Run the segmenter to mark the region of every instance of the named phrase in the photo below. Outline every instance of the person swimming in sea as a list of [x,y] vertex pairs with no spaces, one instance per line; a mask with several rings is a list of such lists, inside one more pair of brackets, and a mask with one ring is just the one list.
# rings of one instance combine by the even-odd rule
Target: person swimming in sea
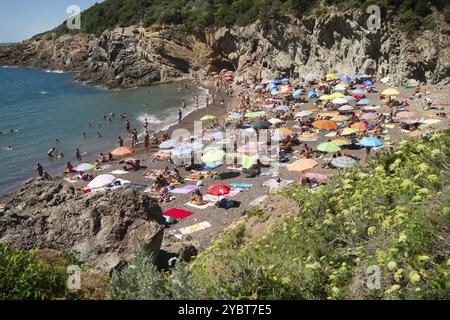
[[57,157],[58,155],[55,147],[51,148],[47,153],[47,155],[51,158]]
[[100,132],[97,132],[97,138],[102,138],[103,137]]

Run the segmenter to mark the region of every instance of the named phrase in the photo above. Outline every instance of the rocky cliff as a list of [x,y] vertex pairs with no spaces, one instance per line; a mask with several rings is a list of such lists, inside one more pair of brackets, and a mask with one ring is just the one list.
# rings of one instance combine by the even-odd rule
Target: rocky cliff
[[437,16],[436,30],[422,32],[409,40],[399,29],[399,24],[395,17],[384,17],[380,30],[367,29],[367,16],[356,10],[340,13],[330,13],[319,17],[287,18],[283,21],[273,22],[264,29],[257,23],[245,27],[219,28],[192,32],[177,26],[143,28],[134,26],[106,31],[99,37],[85,35],[65,36],[54,39],[49,35],[13,46],[0,49],[0,65],[19,65],[79,72],[78,79],[112,87],[132,87],[197,77],[226,68],[237,71],[238,75],[245,77],[267,79],[280,75],[305,75],[312,72],[320,76],[334,70],[340,73],[351,74],[358,70],[379,76],[389,76],[398,83],[407,77],[434,84],[450,84],[450,27]]
[[38,180],[33,180],[24,185],[22,189],[12,197],[6,205],[4,213],[0,213],[0,241],[8,241],[11,245],[25,249],[51,249],[66,252],[73,251],[78,253],[81,261],[96,265],[102,272],[108,272],[127,263],[131,260],[135,248],[138,242],[142,242],[145,248],[157,258],[162,242],[164,231],[162,213],[161,209],[155,200],[134,190],[128,189],[105,193],[99,193],[86,196],[83,192],[72,187],[57,183]]

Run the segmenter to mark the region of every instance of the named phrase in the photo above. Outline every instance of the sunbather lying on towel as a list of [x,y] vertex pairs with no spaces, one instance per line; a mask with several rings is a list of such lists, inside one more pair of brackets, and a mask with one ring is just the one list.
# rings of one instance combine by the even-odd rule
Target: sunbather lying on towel
[[208,204],[206,203],[208,202],[204,201],[203,194],[198,190],[196,190],[192,195],[191,202],[196,205],[198,206],[202,206]]

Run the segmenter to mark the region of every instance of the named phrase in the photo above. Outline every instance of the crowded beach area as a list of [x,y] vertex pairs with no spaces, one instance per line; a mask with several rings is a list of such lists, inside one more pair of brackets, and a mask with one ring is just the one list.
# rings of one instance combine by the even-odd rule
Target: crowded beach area
[[[44,179],[61,180],[66,184],[85,191],[86,195],[121,188],[133,188],[158,199],[167,223],[166,236],[198,241],[203,249],[227,227],[264,201],[270,193],[275,193],[286,187],[301,184],[313,191],[343,170],[349,169],[371,160],[380,152],[393,152],[400,141],[422,136],[433,130],[448,128],[448,119],[450,95],[446,87],[425,86],[413,79],[405,79],[400,86],[394,84],[389,77],[381,79],[360,72],[348,75],[335,71],[325,75],[308,74],[300,78],[283,78],[258,81],[243,78],[226,69],[203,80],[208,83],[209,93],[203,101],[193,97],[197,110],[184,117],[185,106],[192,101],[180,101],[178,114],[180,123],[163,132],[153,132],[147,120],[138,128],[132,127],[125,113],[118,120],[123,122],[123,131],[117,133],[117,150],[106,150],[96,159],[85,159],[75,145],[73,158],[66,154],[64,161],[68,161],[66,169],[59,177],[50,177],[40,164],[36,164],[37,175]],[[56,150],[51,149],[48,156],[57,156]]]

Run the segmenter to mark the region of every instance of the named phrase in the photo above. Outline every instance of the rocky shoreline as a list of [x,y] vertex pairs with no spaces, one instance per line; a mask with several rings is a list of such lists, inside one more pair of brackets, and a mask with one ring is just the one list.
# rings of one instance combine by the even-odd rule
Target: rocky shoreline
[[420,33],[413,39],[408,39],[399,29],[399,23],[395,17],[385,17],[380,30],[367,29],[365,14],[354,10],[339,13],[329,13],[318,17],[310,16],[299,19],[289,18],[285,21],[273,22],[264,29],[257,23],[244,27],[226,27],[193,31],[180,26],[155,26],[148,28],[137,26],[104,31],[99,37],[84,34],[66,35],[57,38],[49,34],[14,45],[0,48],[0,65],[13,66],[24,66],[55,70],[78,72],[78,80],[113,88],[126,88],[182,80],[199,78],[226,68],[233,70],[240,76],[252,79],[269,79],[276,76],[287,75],[297,76],[314,73],[320,76],[334,69],[350,74],[358,70],[381,77],[390,76],[396,84],[408,78],[414,78],[422,82],[445,85],[450,83],[450,27],[437,17],[437,32],[431,30]]

